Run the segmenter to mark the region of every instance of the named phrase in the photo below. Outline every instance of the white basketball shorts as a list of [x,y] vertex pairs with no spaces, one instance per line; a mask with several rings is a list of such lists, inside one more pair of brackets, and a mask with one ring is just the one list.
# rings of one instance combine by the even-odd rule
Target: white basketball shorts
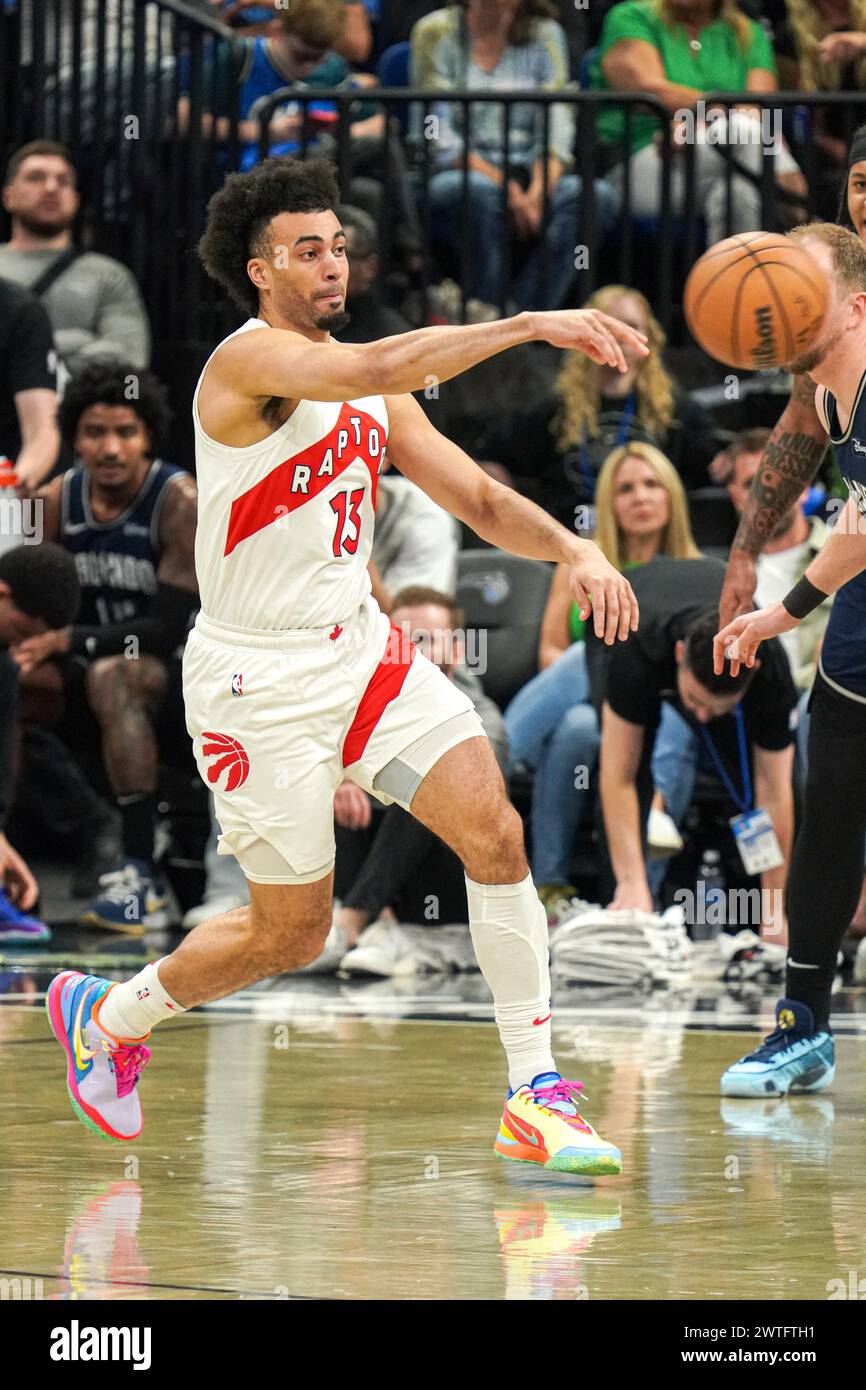
[[327,876],[334,864],[333,795],[346,776],[384,804],[396,803],[408,810],[420,781],[444,753],[466,739],[485,735],[470,699],[402,635],[369,595],[353,618],[329,628],[273,632],[252,632],[229,628],[200,614],[188,639],[183,660],[183,683],[187,725],[200,774],[213,795],[220,829],[219,852],[234,854],[248,879],[263,883],[307,883]]

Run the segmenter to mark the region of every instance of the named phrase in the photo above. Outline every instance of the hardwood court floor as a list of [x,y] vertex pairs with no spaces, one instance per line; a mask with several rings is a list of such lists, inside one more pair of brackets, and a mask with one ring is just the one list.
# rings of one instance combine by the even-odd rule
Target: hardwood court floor
[[63,1056],[49,1034],[40,1001],[0,1005],[0,1279],[33,1279],[44,1298],[629,1299],[826,1299],[829,1281],[866,1268],[866,1200],[862,1178],[866,1123],[863,1085],[866,1048],[859,997],[844,1018],[851,1032],[838,1038],[838,1079],[831,1094],[779,1102],[721,1101],[718,1072],[756,1036],[714,1016],[655,1014],[586,1008],[558,1026],[554,1042],[563,1072],[585,1081],[588,1117],[625,1152],[623,1176],[581,1183],[496,1159],[491,1151],[504,1086],[496,1031],[489,1022],[360,1015],[343,1004],[329,1011],[326,992],[242,999],[229,1009],[198,1012],[158,1029],[142,1088],[146,1125],[141,1139],[126,1146],[99,1141],[79,1124],[66,1099]]

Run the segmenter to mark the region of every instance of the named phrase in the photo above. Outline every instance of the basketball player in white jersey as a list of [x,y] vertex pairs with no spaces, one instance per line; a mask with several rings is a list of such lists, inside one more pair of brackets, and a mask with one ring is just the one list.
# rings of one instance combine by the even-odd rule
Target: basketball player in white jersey
[[646,355],[644,336],[597,312],[530,313],[478,326],[428,328],[364,345],[339,345],[329,336],[346,324],[346,241],[333,210],[339,200],[332,168],[323,161],[268,160],[247,174],[232,175],[210,202],[208,227],[199,248],[207,270],[251,316],[217,348],[202,372],[193,403],[199,500],[196,564],[202,607],[183,659],[187,722],[201,774],[214,796],[223,852],[234,853],[249,882],[250,906],[214,918],[194,930],[176,951],[121,985],[67,971],[52,982],[46,1003],[54,1033],[66,1052],[68,1089],[79,1119],[104,1135],[128,1142],[142,1129],[137,1084],[152,1028],[166,1019],[318,958],[332,925],[334,790],[346,776],[385,804],[400,803],[451,847],[465,865],[472,943],[494,998],[495,1017],[507,1057],[509,1088],[495,1149],[500,1155],[572,1173],[619,1173],[622,1156],[578,1113],[579,1084],[562,1080],[552,1055],[547,927],[525,857],[522,827],[470,700],[389,623],[371,596],[367,565],[371,552],[377,477],[385,445],[396,468],[485,539],[517,555],[570,564],[571,592],[604,641],[624,640],[639,620],[632,588],[591,542],[578,539],[530,502],[492,480],[432,426],[410,394],[434,380],[441,383],[513,344],[540,339],[626,370],[625,354]]

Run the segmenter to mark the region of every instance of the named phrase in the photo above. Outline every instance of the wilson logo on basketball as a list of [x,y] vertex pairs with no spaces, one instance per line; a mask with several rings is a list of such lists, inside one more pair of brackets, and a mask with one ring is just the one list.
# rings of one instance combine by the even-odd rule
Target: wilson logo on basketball
[[212,785],[216,785],[224,771],[228,772],[225,784],[219,789],[226,793],[233,792],[243,785],[249,775],[250,765],[247,752],[239,741],[225,734],[204,731],[202,735],[202,757],[216,759],[207,770],[207,780]]

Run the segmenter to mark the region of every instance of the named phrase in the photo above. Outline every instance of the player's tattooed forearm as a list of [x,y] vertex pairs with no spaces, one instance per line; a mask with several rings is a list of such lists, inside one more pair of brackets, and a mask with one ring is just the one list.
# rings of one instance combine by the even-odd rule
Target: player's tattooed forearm
[[772,535],[784,515],[796,501],[800,494],[814,479],[826,449],[826,444],[807,433],[776,429],[766,445],[760,468],[754,481],[748,507],[738,534],[736,545],[737,549],[751,549],[755,541],[763,542]]

